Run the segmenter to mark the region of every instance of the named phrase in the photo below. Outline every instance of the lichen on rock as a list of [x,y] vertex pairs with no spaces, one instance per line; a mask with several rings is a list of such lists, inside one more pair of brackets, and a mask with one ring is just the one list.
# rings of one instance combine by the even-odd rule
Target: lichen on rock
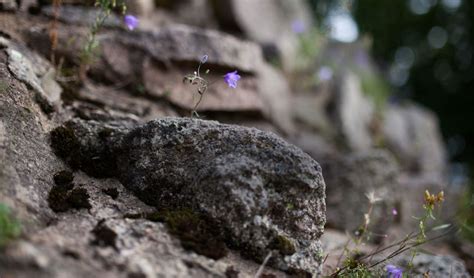
[[[319,164],[297,148],[272,134],[254,129],[220,124],[216,122],[183,118],[164,118],[135,127],[75,119],[52,131],[53,148],[71,165],[94,175],[102,167],[104,159],[113,167],[101,172],[118,178],[123,184],[143,201],[160,209],[177,210],[189,209],[215,222],[217,230],[225,235],[225,240],[231,248],[242,250],[244,254],[257,261],[262,261],[270,251],[275,250],[269,264],[287,271],[303,271],[316,274],[320,271],[321,258],[315,255],[321,252],[319,240],[325,223],[325,185]],[[69,137],[64,140],[64,130],[68,130]],[[106,133],[101,132],[105,128],[110,130]],[[286,207],[292,203],[292,210]]]

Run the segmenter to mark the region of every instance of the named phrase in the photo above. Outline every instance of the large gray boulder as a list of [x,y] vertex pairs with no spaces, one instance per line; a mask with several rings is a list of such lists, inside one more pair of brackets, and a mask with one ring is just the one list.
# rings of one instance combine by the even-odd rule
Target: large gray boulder
[[164,118],[133,128],[128,128],[115,123],[107,124],[74,120],[52,132],[52,142],[57,151],[71,166],[80,168],[93,175],[117,176],[124,185],[146,203],[162,209],[188,208],[203,214],[214,221],[218,229],[226,235],[227,242],[241,250],[248,256],[260,261],[272,250],[276,250],[269,264],[287,271],[304,271],[315,274],[319,273],[321,263],[319,238],[322,234],[325,221],[325,187],[320,166],[302,151],[271,134],[254,129],[219,124],[214,122],[183,118]]

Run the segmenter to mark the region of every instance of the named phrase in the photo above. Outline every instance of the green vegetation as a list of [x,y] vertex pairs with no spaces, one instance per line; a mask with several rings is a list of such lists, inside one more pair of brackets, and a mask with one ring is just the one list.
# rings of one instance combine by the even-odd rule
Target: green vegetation
[[89,34],[87,40],[87,41],[81,54],[80,76],[83,81],[85,79],[85,75],[96,57],[99,55],[98,50],[99,43],[96,37],[99,31],[104,24],[107,19],[115,8],[119,7],[124,15],[126,11],[126,6],[123,0],[118,2],[117,4],[117,0],[95,0],[95,6],[99,8],[99,12],[94,23],[90,28]]
[[5,92],[8,88],[9,87],[7,83],[2,81],[0,81],[0,93],[1,93]]
[[0,247],[2,247],[10,241],[16,238],[20,235],[21,231],[21,227],[19,222],[13,217],[9,208],[5,204],[0,203]]
[[282,235],[278,235],[274,240],[271,245],[272,248],[279,251],[281,254],[286,255],[291,255],[295,253],[296,251],[296,249],[292,242],[286,237]]
[[299,50],[297,60],[297,64],[299,69],[306,69],[312,65],[308,63],[313,63],[317,58],[325,42],[324,36],[318,28],[312,28],[305,33],[298,34],[299,38]]
[[463,198],[461,202],[462,206],[460,209],[458,220],[461,225],[461,229],[463,237],[474,243],[474,190],[472,185],[471,190],[467,191]]
[[[387,261],[405,252],[412,251],[412,256],[406,270],[393,265],[387,265],[385,266],[387,274],[392,275],[406,271],[404,275],[409,274],[413,266],[413,260],[418,253],[419,247],[432,239],[427,236],[428,232],[445,229],[452,226],[447,224],[428,229],[427,226],[429,220],[435,220],[434,213],[435,208],[439,207],[444,200],[444,192],[442,191],[437,194],[432,194],[426,189],[424,196],[423,206],[424,210],[424,215],[418,219],[419,223],[419,231],[415,233],[410,234],[404,238],[385,247],[374,251],[368,254],[364,254],[360,252],[359,248],[363,241],[369,240],[370,230],[370,220],[373,206],[382,199],[376,197],[374,192],[367,194],[369,201],[369,207],[368,211],[364,216],[364,222],[356,235],[351,241],[356,245],[350,250],[348,241],[345,247],[344,252],[340,257],[344,256],[344,260],[342,265],[337,267],[336,271],[330,277],[352,277],[356,278],[375,277],[382,277],[383,270],[379,267],[386,264]],[[369,258],[388,250],[392,250],[389,254],[380,259],[372,260]],[[447,235],[449,231],[444,234],[442,235]]]
[[387,102],[390,95],[390,87],[388,83],[379,75],[375,73],[365,72],[358,72],[360,78],[362,90],[364,94],[374,101],[377,111],[380,112],[384,109],[385,105]]
[[347,259],[344,263],[345,269],[338,273],[337,277],[363,278],[374,277],[383,277],[383,273],[379,272],[376,273],[376,271],[369,268],[369,266],[356,260],[351,258],[352,259]]

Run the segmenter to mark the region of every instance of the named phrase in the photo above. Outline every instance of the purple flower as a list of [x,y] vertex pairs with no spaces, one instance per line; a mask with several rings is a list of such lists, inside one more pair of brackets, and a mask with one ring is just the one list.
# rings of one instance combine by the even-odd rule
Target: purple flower
[[208,59],[208,55],[203,55],[205,56],[202,56],[200,61],[202,64],[206,63]]
[[301,34],[305,32],[306,32],[306,24],[301,20],[294,20],[292,23],[292,28],[293,32],[297,34]]
[[402,278],[403,274],[403,273],[402,269],[393,265],[388,265],[386,266],[387,276],[389,278]]
[[237,72],[238,71],[234,71],[234,72],[227,73],[224,77],[224,81],[227,83],[230,88],[237,88],[237,83],[241,78],[240,74],[239,76]]
[[397,216],[398,214],[398,210],[397,212],[396,208],[393,208],[392,210],[392,214],[393,216]]
[[135,16],[131,15],[126,15],[124,18],[125,25],[126,25],[129,30],[133,30],[138,26],[139,22],[139,21]]
[[320,81],[329,81],[333,76],[333,71],[330,67],[326,66],[324,66],[319,69],[318,74],[317,74]]

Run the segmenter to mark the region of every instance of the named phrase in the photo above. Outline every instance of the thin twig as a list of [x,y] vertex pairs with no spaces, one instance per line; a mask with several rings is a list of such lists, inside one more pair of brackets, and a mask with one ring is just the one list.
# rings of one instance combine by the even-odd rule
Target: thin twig
[[50,52],[51,50],[51,57],[50,57],[52,65],[56,65],[55,56],[56,49],[58,44],[58,23],[60,11],[60,7],[62,3],[62,0],[54,0],[53,3],[53,18],[50,25],[49,35],[51,43],[51,47]]
[[344,247],[339,257],[338,256],[338,260],[336,266],[339,266],[342,260],[342,258],[346,252],[347,251],[347,247],[352,239],[350,239],[352,238],[348,239],[344,246]]
[[263,271],[265,267],[272,255],[272,251],[271,250],[265,258],[258,270],[255,276],[253,277],[255,278],[259,278],[263,272]]

